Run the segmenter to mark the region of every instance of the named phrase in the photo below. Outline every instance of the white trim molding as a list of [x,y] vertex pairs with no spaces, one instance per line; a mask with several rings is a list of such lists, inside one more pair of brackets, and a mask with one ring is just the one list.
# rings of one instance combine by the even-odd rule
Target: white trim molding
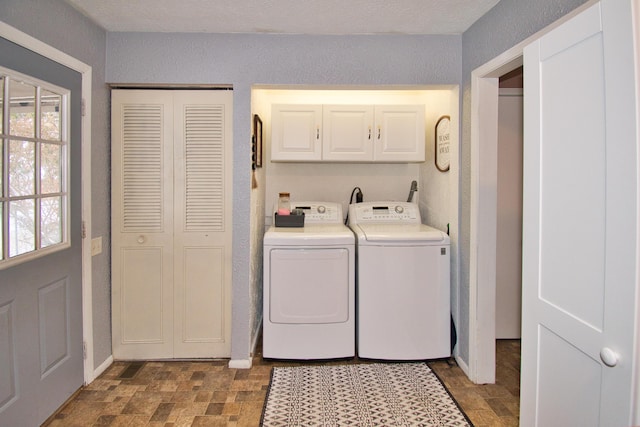
[[228,367],[234,369],[250,369],[252,366],[252,359],[250,358],[248,359],[231,359],[229,362]]
[[103,372],[112,365],[114,361],[113,356],[109,356],[108,358],[93,371],[93,377],[96,378],[100,376]]

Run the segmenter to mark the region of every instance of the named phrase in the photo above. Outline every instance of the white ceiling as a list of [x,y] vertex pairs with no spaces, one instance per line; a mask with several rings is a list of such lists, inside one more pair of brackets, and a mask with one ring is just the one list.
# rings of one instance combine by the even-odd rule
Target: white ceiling
[[193,32],[226,33],[329,34],[461,34],[480,17],[497,4],[499,0],[65,0],[109,32]]

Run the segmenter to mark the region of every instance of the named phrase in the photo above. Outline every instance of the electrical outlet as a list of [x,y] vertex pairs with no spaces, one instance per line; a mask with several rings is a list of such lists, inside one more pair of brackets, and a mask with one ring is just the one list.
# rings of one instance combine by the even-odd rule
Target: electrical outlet
[[99,255],[102,251],[102,238],[100,235],[99,237],[93,238],[91,241],[91,252],[92,256]]

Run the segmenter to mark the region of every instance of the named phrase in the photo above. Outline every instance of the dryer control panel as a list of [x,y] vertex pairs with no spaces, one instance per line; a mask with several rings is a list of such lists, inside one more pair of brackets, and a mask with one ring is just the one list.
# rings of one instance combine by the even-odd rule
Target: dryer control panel
[[368,223],[391,223],[414,224],[420,224],[421,220],[420,213],[417,205],[413,203],[389,201],[390,202],[366,202],[349,205],[349,224]]
[[330,202],[297,202],[291,201],[291,209],[299,209],[303,211],[305,215],[305,223],[319,223],[324,224],[343,223],[342,206],[340,203]]

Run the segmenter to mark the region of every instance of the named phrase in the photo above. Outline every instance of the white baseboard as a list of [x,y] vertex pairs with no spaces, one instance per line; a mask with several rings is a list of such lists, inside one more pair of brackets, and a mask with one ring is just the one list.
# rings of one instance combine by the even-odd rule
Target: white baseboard
[[228,364],[229,368],[236,369],[250,369],[252,366],[252,359],[250,358],[248,359],[231,359]]
[[470,378],[469,369],[468,365],[457,355],[455,357],[456,362],[468,378]]
[[259,326],[256,333],[252,339],[250,351],[250,359],[231,359],[229,362],[229,368],[242,369],[250,369],[252,366],[252,357],[255,353],[258,342],[260,335],[260,330],[262,326],[262,319],[261,317]]
[[94,370],[93,377],[94,379],[98,377],[100,375],[112,364],[114,360],[112,355],[110,355],[103,363]]

